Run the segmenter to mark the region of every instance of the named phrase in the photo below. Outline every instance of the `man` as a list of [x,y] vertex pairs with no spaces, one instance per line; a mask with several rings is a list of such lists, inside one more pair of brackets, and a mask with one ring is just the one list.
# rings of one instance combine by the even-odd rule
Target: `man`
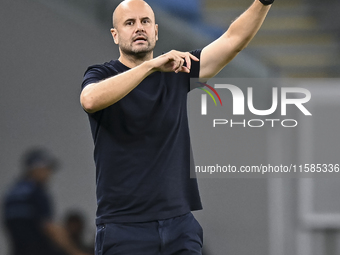
[[158,39],[158,29],[152,9],[147,3],[141,0],[127,0],[120,3],[113,14],[113,27],[111,31],[115,43],[119,45],[120,58],[107,63],[89,67],[85,74],[80,98],[82,106],[88,114],[95,146],[94,156],[96,165],[97,193],[98,208],[96,222],[97,226],[96,255],[132,254],[201,254],[203,239],[202,229],[190,211],[202,209],[196,179],[190,179],[190,144],[186,106],[187,94],[190,89],[190,78],[209,78],[214,76],[248,44],[260,27],[273,1],[256,0],[246,12],[233,22],[227,32],[218,39],[203,49],[190,52],[171,51],[156,58],[153,57],[153,50]]
[[61,227],[52,221],[52,212],[51,201],[45,187],[57,165],[57,161],[48,151],[41,149],[31,149],[24,157],[23,164],[24,176],[6,193],[4,208],[4,221],[11,243],[12,255],[59,255],[63,251],[70,255],[87,255],[78,250],[74,244],[67,238],[66,231]]

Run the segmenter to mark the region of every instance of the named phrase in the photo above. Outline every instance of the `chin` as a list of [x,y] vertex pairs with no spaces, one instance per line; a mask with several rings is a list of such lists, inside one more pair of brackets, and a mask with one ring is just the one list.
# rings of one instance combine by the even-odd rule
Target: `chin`
[[142,48],[138,48],[132,49],[132,52],[136,54],[147,54],[153,51],[154,50],[148,47],[144,47]]
[[142,46],[137,47],[139,46],[133,48],[132,51],[132,52],[139,53],[146,53],[151,51],[149,46],[141,45]]
[[150,54],[153,50],[153,48],[148,46],[142,46],[140,47],[135,47],[128,49],[122,49],[122,53],[123,52],[127,55],[129,55],[140,58],[144,58],[147,54]]

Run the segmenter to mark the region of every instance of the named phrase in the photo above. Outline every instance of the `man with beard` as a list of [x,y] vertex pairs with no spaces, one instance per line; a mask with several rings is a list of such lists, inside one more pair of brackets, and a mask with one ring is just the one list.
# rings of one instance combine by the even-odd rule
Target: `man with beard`
[[96,165],[97,199],[98,203],[97,216],[96,255],[132,254],[201,254],[203,239],[203,230],[190,211],[202,209],[196,179],[190,179],[190,142],[187,115],[187,94],[190,89],[190,78],[209,78],[214,76],[242,50],[247,46],[262,24],[273,0],[256,0],[238,19],[233,22],[227,32],[203,49],[190,52],[171,51],[158,57],[153,58],[153,50],[158,39],[158,28],[152,8],[142,0],[125,0],[119,4],[113,14],[113,27],[111,31],[114,41],[119,46],[120,58],[103,64],[89,67],[84,76],[80,98],[82,106],[88,114],[95,146],[94,157]]

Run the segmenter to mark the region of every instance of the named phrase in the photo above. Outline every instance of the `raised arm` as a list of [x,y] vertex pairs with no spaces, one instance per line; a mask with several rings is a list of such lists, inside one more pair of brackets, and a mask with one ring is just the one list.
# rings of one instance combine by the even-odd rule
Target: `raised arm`
[[[154,59],[147,61],[125,72],[99,82],[87,85],[83,90],[80,97],[81,104],[85,111],[92,113],[103,109],[115,103],[124,97],[144,80],[148,76],[154,72],[158,71],[167,72],[184,72],[189,73],[191,66],[191,60],[198,61],[200,60],[188,52],[181,52],[173,50]],[[186,66],[183,65],[185,60]]]
[[261,26],[268,12],[273,1],[269,0],[255,0],[253,4],[240,16],[232,23],[227,31],[219,38],[207,46],[202,50],[200,64],[200,78],[210,78],[214,76],[219,72],[242,50],[246,47],[255,35]]

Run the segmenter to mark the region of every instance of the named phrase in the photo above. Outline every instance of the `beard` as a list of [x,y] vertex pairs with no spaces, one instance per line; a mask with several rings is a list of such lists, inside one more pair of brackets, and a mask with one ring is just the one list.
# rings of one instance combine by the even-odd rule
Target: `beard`
[[143,59],[153,51],[155,47],[155,42],[153,43],[151,43],[148,39],[146,40],[147,44],[145,45],[132,45],[135,43],[133,42],[129,44],[125,43],[119,45],[119,47],[122,52],[125,55],[138,59]]

